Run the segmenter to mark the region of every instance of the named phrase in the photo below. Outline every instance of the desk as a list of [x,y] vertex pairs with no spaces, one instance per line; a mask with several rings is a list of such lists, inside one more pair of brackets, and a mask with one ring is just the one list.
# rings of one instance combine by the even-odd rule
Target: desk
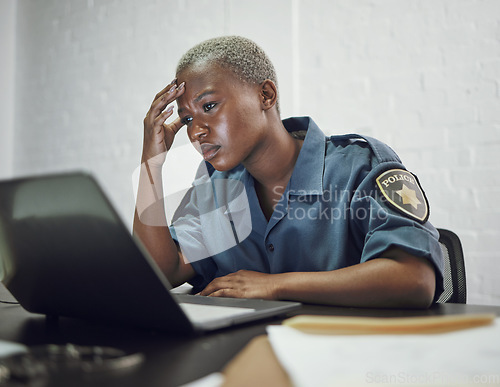
[[[51,386],[61,385],[82,386],[105,386],[136,387],[177,386],[221,370],[252,338],[265,333],[266,325],[281,323],[281,318],[268,319],[258,323],[253,323],[230,329],[226,329],[196,337],[180,337],[158,332],[125,328],[66,318],[61,318],[56,327],[47,324],[44,316],[27,313],[21,306],[0,304],[0,339],[21,343],[29,346],[45,344],[67,344],[108,346],[134,352],[142,352],[147,358],[142,366],[124,375],[93,375],[87,379],[83,378],[76,380],[57,380],[46,385]],[[500,317],[500,306],[487,306],[452,304],[435,305],[427,310],[405,310],[348,308],[304,305],[302,309],[291,313],[287,317],[298,314],[340,315],[347,316],[371,316],[390,317],[457,314],[466,313],[494,313]],[[0,283],[0,299],[4,300],[12,298]]]

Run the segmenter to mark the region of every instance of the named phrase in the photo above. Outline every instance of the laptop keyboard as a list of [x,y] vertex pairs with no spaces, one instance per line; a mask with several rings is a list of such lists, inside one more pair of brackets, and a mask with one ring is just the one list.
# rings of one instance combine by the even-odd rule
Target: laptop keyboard
[[255,312],[255,309],[250,308],[232,307],[209,305],[185,303],[179,303],[180,306],[184,312],[192,322],[198,323],[202,323],[214,320],[231,317],[239,316]]

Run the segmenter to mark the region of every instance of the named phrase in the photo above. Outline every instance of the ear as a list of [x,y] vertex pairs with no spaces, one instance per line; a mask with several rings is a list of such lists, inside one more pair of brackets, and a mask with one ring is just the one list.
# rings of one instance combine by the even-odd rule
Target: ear
[[261,105],[264,110],[268,110],[275,106],[277,101],[278,95],[277,88],[274,82],[268,79],[261,83],[260,87],[260,91]]

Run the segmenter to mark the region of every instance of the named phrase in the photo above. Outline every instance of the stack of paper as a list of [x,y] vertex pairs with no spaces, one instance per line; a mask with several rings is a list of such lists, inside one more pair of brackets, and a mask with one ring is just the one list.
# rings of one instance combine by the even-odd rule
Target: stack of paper
[[417,334],[396,333],[392,334],[334,335],[306,333],[285,325],[268,327],[268,334],[273,350],[295,386],[378,386],[455,386],[500,385],[500,321],[497,319],[490,325],[443,333]]

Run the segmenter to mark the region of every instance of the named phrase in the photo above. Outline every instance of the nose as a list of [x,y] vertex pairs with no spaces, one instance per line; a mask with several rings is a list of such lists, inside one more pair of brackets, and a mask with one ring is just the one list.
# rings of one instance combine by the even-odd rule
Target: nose
[[206,137],[209,131],[209,129],[207,125],[203,123],[193,121],[189,128],[188,129],[188,135],[191,141],[191,142],[200,141],[205,137]]

